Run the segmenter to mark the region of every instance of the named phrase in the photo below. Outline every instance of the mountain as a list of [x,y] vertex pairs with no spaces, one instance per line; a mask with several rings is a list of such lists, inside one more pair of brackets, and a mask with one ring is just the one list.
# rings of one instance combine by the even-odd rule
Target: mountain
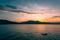
[[17,24],[17,22],[7,21],[9,20],[4,20],[0,19],[0,24]]
[[27,22],[22,22],[19,24],[60,24],[60,22],[45,22],[33,21],[25,21]]
[[30,21],[32,20],[23,22],[19,23],[21,24],[40,24],[40,22],[36,21]]
[[45,22],[33,21],[29,20],[31,21],[27,21],[18,23],[19,22],[14,22],[6,20],[0,20],[0,24],[60,24],[60,22]]

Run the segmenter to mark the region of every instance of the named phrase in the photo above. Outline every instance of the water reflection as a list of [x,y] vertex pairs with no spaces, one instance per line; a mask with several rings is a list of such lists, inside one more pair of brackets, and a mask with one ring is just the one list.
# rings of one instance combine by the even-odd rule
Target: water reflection
[[50,33],[59,33],[60,31],[60,25],[17,25],[11,29],[18,32],[22,32],[25,33],[23,32],[27,33],[26,32],[39,33],[47,32]]
[[50,25],[44,24],[46,25],[42,24],[38,25],[40,24],[35,25],[37,24],[33,25],[31,24],[29,25],[25,24],[27,25],[21,24],[23,25],[19,24],[18,25],[14,24],[16,25],[0,25],[0,39],[2,39],[6,40],[4,39],[9,40],[14,40],[12,39],[16,40],[20,39],[18,40],[60,40],[60,25]]

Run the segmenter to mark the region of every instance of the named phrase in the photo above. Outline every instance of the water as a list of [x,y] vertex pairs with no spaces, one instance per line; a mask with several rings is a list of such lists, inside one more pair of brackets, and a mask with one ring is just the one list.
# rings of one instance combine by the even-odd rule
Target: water
[[60,40],[60,25],[54,25],[48,24],[50,25],[46,24],[7,24],[5,25],[0,25],[0,40]]

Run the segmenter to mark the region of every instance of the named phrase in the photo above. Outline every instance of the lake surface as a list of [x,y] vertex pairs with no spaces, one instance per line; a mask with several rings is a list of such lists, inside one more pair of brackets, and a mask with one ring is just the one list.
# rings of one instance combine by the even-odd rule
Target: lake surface
[[60,25],[56,25],[55,23],[55,25],[51,24],[4,24],[6,25],[3,24],[1,25],[0,26],[0,40],[60,40]]

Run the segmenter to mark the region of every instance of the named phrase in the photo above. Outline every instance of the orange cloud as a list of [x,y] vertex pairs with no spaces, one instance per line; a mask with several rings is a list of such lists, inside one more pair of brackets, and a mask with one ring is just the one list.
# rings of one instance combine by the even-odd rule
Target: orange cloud
[[56,18],[51,18],[45,19],[45,22],[60,22],[60,18],[58,17],[54,17]]

